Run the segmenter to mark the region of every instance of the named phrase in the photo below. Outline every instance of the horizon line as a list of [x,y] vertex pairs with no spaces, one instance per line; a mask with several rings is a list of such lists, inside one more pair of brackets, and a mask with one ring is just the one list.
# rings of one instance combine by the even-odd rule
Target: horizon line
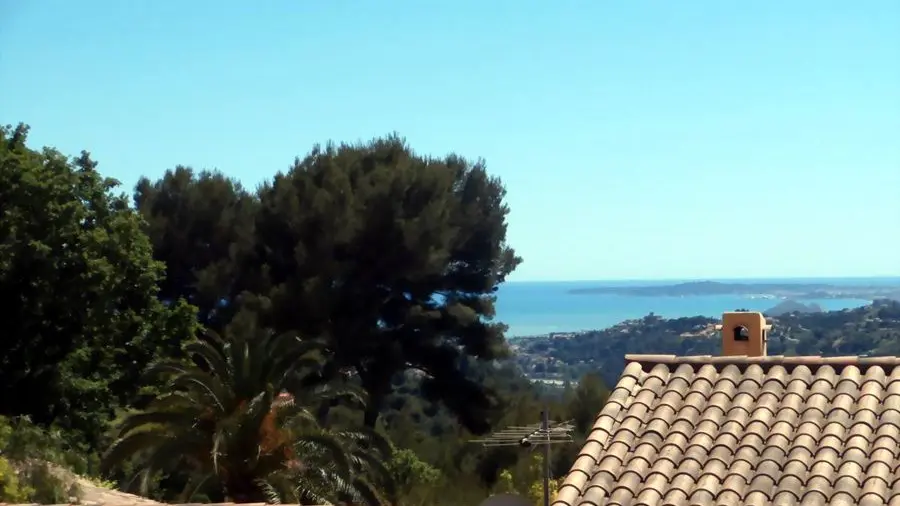
[[612,282],[692,282],[715,281],[750,281],[773,280],[840,280],[893,279],[900,280],[900,273],[891,275],[874,275],[834,276],[759,276],[737,277],[686,277],[682,278],[676,277],[652,278],[608,278],[564,279],[527,279],[505,281],[501,284],[534,283],[584,283],[601,282],[605,283]]

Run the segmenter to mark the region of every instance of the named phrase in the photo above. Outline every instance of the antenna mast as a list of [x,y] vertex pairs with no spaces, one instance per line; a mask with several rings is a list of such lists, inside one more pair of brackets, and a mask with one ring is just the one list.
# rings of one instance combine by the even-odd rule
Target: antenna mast
[[549,409],[545,408],[541,413],[542,423],[526,426],[511,426],[494,433],[483,439],[471,441],[475,443],[480,443],[484,447],[518,446],[525,448],[542,447],[543,453],[543,484],[544,506],[549,506],[550,449],[551,444],[564,444],[574,442],[572,435],[574,427],[571,421],[560,423],[552,422],[549,418]]

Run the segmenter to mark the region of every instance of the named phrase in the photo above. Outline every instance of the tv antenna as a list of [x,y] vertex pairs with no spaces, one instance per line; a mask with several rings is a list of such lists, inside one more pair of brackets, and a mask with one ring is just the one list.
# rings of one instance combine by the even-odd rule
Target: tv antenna
[[515,446],[532,449],[536,447],[541,447],[543,451],[543,486],[544,506],[549,506],[550,452],[551,444],[565,444],[574,442],[572,435],[574,427],[571,421],[558,423],[549,420],[549,411],[546,409],[541,412],[542,419],[541,423],[525,426],[509,426],[482,439],[470,441],[474,443],[479,443],[484,447],[504,447]]

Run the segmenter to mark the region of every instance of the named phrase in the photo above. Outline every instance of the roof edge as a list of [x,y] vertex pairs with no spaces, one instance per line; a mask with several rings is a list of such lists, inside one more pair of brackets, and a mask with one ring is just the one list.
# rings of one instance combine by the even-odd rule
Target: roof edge
[[636,363],[646,370],[658,365],[674,366],[687,365],[698,367],[705,365],[712,365],[718,369],[731,365],[746,367],[750,365],[758,365],[765,368],[777,365],[789,368],[804,366],[813,370],[826,366],[837,368],[853,366],[863,369],[871,367],[893,368],[900,366],[900,357],[892,356],[869,357],[863,356],[838,356],[834,357],[812,356],[721,356],[706,355],[686,356],[651,354],[625,354],[625,363]]

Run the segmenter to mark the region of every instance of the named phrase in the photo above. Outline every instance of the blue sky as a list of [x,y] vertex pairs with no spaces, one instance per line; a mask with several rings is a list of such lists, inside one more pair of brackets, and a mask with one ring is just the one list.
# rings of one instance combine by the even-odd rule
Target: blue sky
[[0,0],[0,123],[31,123],[33,143],[55,145],[65,152],[92,151],[102,171],[131,187],[140,175],[157,176],[177,164],[219,169],[252,186],[282,169],[317,142],[367,139],[397,130],[418,151],[441,155],[450,151],[487,159],[489,169],[506,182],[511,209],[509,241],[526,260],[512,279],[537,280],[899,275],[900,267],[900,4],[897,0],[756,2],[461,0],[451,2],[399,0],[140,1]]

